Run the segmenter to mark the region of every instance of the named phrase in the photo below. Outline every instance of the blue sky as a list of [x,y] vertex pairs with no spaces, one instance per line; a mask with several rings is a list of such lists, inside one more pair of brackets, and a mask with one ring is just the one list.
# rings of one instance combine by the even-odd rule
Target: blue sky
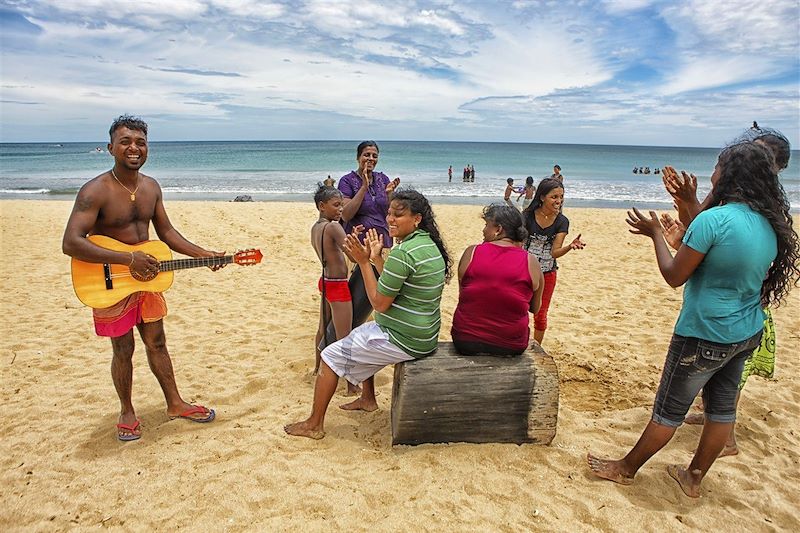
[[721,146],[755,121],[782,130],[796,148],[800,139],[800,8],[797,0],[695,0],[680,2],[637,0],[577,1],[370,1],[140,0],[132,2],[113,0],[0,0],[2,94],[0,141],[103,141],[110,121],[122,112],[140,115],[151,124],[150,140],[338,139],[447,140],[707,146]]

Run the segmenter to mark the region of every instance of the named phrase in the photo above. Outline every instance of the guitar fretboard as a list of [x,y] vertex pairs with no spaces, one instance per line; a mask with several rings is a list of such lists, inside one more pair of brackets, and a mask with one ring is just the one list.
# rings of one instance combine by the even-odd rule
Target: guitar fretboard
[[233,262],[234,256],[224,256],[220,257],[189,258],[185,259],[177,259],[162,261],[159,264],[159,271],[163,272],[191,268],[207,266],[216,266],[229,264]]

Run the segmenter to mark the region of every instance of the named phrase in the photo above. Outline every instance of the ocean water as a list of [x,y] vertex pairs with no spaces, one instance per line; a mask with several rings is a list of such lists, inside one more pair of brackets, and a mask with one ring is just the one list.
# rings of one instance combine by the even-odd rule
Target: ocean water
[[[506,179],[512,176],[520,187],[529,175],[538,180],[551,174],[553,164],[559,164],[565,177],[566,204],[575,206],[669,208],[671,203],[657,174],[633,174],[632,168],[649,166],[651,170],[669,165],[697,174],[700,196],[709,190],[709,180],[719,150],[706,148],[464,142],[379,141],[381,151],[378,169],[423,193],[435,202],[482,204],[502,199]],[[228,142],[151,142],[149,157],[143,172],[159,180],[167,200],[192,199],[232,200],[237,195],[247,194],[258,200],[310,201],[317,183],[329,175],[337,178],[355,168],[355,141],[232,141]],[[2,143],[0,147],[0,198],[46,198],[73,199],[82,183],[112,167],[113,160],[102,145],[87,143]],[[797,151],[793,151],[792,162],[781,177],[794,211],[800,206],[800,175]],[[462,183],[463,167],[469,164],[475,166],[475,182]],[[453,181],[448,183],[447,170],[453,165]]]

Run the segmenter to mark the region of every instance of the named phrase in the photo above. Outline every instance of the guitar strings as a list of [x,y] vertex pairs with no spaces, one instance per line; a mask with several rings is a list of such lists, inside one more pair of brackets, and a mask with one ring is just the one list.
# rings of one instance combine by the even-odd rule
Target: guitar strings
[[[182,262],[192,263],[199,259],[208,260],[218,259],[223,261],[218,264],[220,265],[215,265],[216,261],[212,261],[209,265],[200,264],[191,266],[201,267],[204,266],[221,266],[227,264],[228,255],[217,258],[200,258],[182,259],[170,260],[167,262],[169,267],[179,266],[184,266]],[[110,276],[111,279],[134,277],[129,269],[126,271],[113,272]],[[168,272],[178,270],[174,268],[170,268],[166,270],[160,270],[155,274],[157,275],[164,272]]]
[[[157,275],[163,272],[168,272],[178,270],[185,266],[191,267],[214,266],[223,266],[233,262],[234,256],[221,256],[219,257],[198,258],[180,259],[174,259],[163,262],[170,267],[178,267],[159,271],[155,274]],[[110,279],[127,278],[133,278],[131,270],[117,272],[111,272]],[[200,264],[191,264],[199,261]],[[208,262],[210,264],[202,264]]]

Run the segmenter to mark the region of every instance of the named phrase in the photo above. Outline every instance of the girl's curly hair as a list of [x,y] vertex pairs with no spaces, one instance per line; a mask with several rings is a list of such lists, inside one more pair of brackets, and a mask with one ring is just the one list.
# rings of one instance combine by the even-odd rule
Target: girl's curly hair
[[440,252],[445,263],[445,281],[448,282],[452,277],[452,262],[442,238],[430,204],[426,197],[414,189],[403,188],[394,191],[390,201],[400,203],[413,214],[418,214],[422,215],[422,219],[420,223],[419,228],[429,233],[431,239],[436,245]]
[[793,286],[797,286],[800,279],[800,269],[797,262],[800,257],[800,245],[797,234],[794,230],[789,201],[775,171],[775,160],[773,154],[763,146],[755,142],[744,141],[736,143],[726,148],[720,153],[718,161],[719,177],[711,192],[712,198],[709,207],[732,202],[743,203],[762,215],[768,220],[777,237],[777,255],[769,269],[762,286],[761,299],[762,305],[779,306]]

